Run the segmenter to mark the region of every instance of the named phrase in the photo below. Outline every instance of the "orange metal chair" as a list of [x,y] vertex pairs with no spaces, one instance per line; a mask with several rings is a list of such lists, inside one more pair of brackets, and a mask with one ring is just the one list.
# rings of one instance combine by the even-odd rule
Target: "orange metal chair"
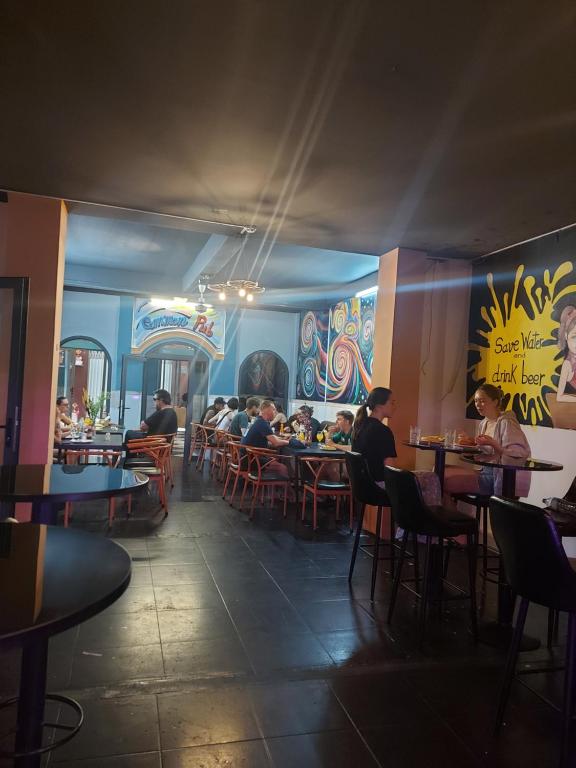
[[226,477],[222,498],[225,499],[230,482],[233,476],[235,478],[229,503],[233,507],[233,501],[235,496],[239,481],[242,478],[245,484],[248,476],[248,472],[249,458],[243,446],[241,446],[239,441],[234,440],[230,440],[227,445],[229,456]]
[[283,488],[283,514],[286,518],[287,510],[288,492],[291,482],[289,478],[273,471],[267,471],[266,466],[269,462],[271,457],[278,458],[277,452],[267,449],[262,449],[244,446],[249,461],[248,470],[241,499],[240,510],[242,510],[245,496],[249,485],[252,485],[252,492],[249,517],[253,518],[256,500],[260,492],[262,501],[266,490],[272,492],[277,488]]
[[317,509],[318,497],[327,496],[334,496],[336,500],[336,519],[340,519],[340,502],[343,497],[348,499],[349,507],[349,526],[352,530],[353,520],[353,500],[351,487],[348,481],[344,479],[338,481],[323,477],[327,468],[339,464],[344,464],[343,459],[339,459],[319,457],[310,457],[302,460],[311,473],[311,477],[303,481],[302,490],[302,504],[301,519],[305,520],[306,510],[307,494],[311,494],[313,499],[313,529],[317,530]]

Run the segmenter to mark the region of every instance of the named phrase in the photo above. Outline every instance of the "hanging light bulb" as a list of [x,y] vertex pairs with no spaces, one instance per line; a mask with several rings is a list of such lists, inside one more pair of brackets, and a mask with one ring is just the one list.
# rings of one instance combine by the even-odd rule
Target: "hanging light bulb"
[[248,302],[252,302],[254,297],[253,298],[253,294],[249,293],[248,293],[246,298]]
[[223,291],[222,290],[219,294],[219,298],[221,301],[225,301],[226,299],[226,293]]
[[240,288],[238,292],[238,295],[242,298],[244,298],[246,295],[246,291],[244,288]]

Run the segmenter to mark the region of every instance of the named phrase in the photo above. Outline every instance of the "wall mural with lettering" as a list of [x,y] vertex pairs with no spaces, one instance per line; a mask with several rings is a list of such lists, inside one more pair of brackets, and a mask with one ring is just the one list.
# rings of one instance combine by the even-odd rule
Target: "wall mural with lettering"
[[210,308],[198,313],[192,303],[176,303],[172,301],[161,302],[157,300],[142,299],[135,300],[134,307],[132,333],[132,353],[138,354],[157,342],[172,339],[178,339],[192,342],[205,350],[215,359],[222,359],[224,355],[226,312]]
[[328,309],[318,311],[309,311],[301,315],[296,391],[296,398],[305,400],[324,401],[326,389],[326,373],[328,342],[329,314]]
[[474,271],[469,330],[467,397],[467,416],[478,419],[473,403],[474,391],[480,383],[487,382],[501,387],[507,398],[507,407],[513,409],[522,424],[576,429],[576,229],[572,228],[504,251],[477,264]]
[[338,303],[328,311],[308,312],[301,317],[296,398],[306,400],[354,404],[363,404],[371,387],[373,351],[375,295],[362,298],[353,298]]

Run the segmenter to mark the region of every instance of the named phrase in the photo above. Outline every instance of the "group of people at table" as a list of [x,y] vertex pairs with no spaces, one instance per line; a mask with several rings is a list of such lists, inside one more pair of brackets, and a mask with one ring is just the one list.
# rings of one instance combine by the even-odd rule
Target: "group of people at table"
[[[335,423],[320,429],[321,425],[313,416],[313,407],[302,405],[290,418],[272,400],[261,400],[257,397],[224,399],[219,397],[205,410],[201,420],[202,424],[241,438],[241,443],[247,447],[280,449],[291,444],[321,441],[344,450],[351,450],[363,454],[375,483],[384,483],[384,466],[394,464],[397,457],[395,439],[392,429],[382,422],[394,416],[397,406],[392,391],[383,387],[375,387],[355,415],[347,410],[338,411]],[[475,393],[474,402],[481,419],[473,437],[460,433],[459,440],[479,448],[496,461],[503,455],[523,460],[530,456],[530,447],[514,413],[503,409],[503,392],[491,384],[482,384]],[[477,492],[488,495],[501,492],[501,470],[484,465],[480,470],[447,471],[444,487],[445,495],[458,492]],[[177,430],[177,417],[168,391],[159,388],[154,394],[155,411],[142,422],[139,431],[127,430],[125,441],[145,435],[175,434]],[[77,410],[68,416],[69,401],[65,396],[57,399],[56,441],[68,436],[75,427],[78,415]],[[529,488],[530,473],[518,471],[516,485],[516,496],[526,496]],[[269,470],[288,476],[289,469],[280,456],[271,458],[267,466]]]
[[[384,486],[385,465],[394,465],[397,455],[395,439],[392,429],[382,422],[393,417],[397,407],[393,393],[385,387],[376,387],[369,394],[365,402],[358,410],[355,416],[349,411],[339,411],[336,424],[327,427],[324,433],[320,432],[320,424],[313,417],[313,409],[305,404],[289,419],[272,401],[249,398],[241,411],[237,397],[226,401],[218,397],[204,414],[203,424],[219,429],[224,428],[232,434],[241,437],[241,443],[249,447],[279,449],[289,445],[294,435],[307,436],[309,440],[325,439],[328,445],[360,453],[366,459],[373,481]],[[457,437],[461,444],[473,446],[496,464],[503,455],[520,461],[530,457],[530,446],[513,411],[505,410],[503,406],[504,395],[501,389],[489,384],[481,384],[474,396],[474,403],[481,418],[472,437],[461,432]],[[451,493],[471,492],[488,495],[502,493],[502,470],[489,466],[477,469],[448,468],[444,484],[445,501],[449,499]],[[518,471],[516,483],[516,496],[527,496],[531,473]],[[279,455],[272,458],[267,466],[271,471],[288,476],[289,468]],[[432,503],[441,503],[438,485],[426,500]],[[423,489],[430,474],[422,473],[421,481]]]

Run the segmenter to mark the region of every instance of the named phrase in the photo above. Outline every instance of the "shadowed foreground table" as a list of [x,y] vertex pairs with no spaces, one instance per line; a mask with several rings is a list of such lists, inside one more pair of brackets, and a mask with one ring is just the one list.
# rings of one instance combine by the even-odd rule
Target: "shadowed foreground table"
[[[131,573],[131,558],[125,550],[113,541],[96,534],[29,523],[22,524],[0,523],[0,574],[13,576],[10,589],[0,589],[0,648],[17,646],[22,648],[22,658],[19,697],[2,703],[3,708],[19,702],[14,757],[17,768],[36,768],[41,765],[42,754],[55,746],[42,748],[45,699],[55,700],[76,714],[77,722],[72,726],[56,725],[56,730],[64,731],[64,738],[55,737],[57,746],[72,738],[82,724],[84,714],[79,704],[68,697],[46,694],[46,675],[49,638],[94,616],[116,601],[128,587]],[[0,757],[8,756],[6,752],[0,752]]]

